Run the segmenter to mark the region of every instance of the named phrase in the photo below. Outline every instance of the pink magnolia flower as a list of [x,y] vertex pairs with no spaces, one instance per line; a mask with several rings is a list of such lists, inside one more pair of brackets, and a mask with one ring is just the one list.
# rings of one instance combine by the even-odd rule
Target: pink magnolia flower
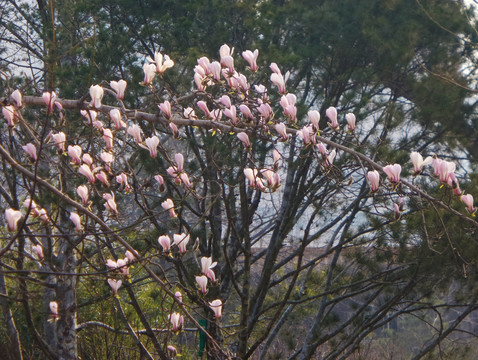
[[87,186],[85,185],[81,185],[77,187],[77,193],[80,197],[82,199],[82,203],[83,205],[87,205],[89,198],[89,191]]
[[372,170],[374,171],[370,171],[367,173],[367,177],[370,183],[371,188],[371,192],[374,193],[379,190],[380,176],[377,170]]
[[249,65],[250,70],[255,72],[256,71],[258,70],[257,59],[259,53],[257,48],[254,52],[247,50],[243,52],[242,53],[243,58],[248,62],[250,66]]
[[180,185],[181,182],[179,176],[178,178],[179,172],[177,170],[176,166],[170,166],[166,171],[171,177],[175,179],[176,184]]
[[329,122],[329,126],[333,129],[338,131],[339,125],[337,118],[337,111],[335,107],[329,107],[326,111],[326,115],[331,121]]
[[355,130],[356,126],[356,118],[354,114],[352,113],[347,113],[345,116],[346,120],[348,124],[348,129],[351,133],[352,132]]
[[205,82],[205,76],[197,72],[195,72],[194,77],[194,81],[196,85],[198,91],[205,91],[206,87]]
[[221,64],[219,63],[220,62],[214,61],[207,66],[207,73],[211,75],[212,75],[213,79],[217,81],[221,80],[220,79],[221,73]]
[[183,326],[184,320],[183,316],[176,312],[172,313],[173,314],[168,315],[168,317],[171,323],[173,332],[177,332],[181,330],[182,326]]
[[185,234],[186,233],[182,233],[180,234],[173,234],[173,240],[174,244],[178,246],[179,250],[180,253],[183,254],[187,252],[187,244],[188,244],[190,240],[190,236]]
[[207,292],[207,286],[208,278],[204,275],[200,275],[202,276],[197,276],[195,277],[196,281],[200,288],[202,294],[206,294]]
[[245,75],[241,74],[234,74],[233,76],[235,80],[234,86],[233,87],[244,92],[246,92],[248,91],[250,86]]
[[260,190],[264,189],[265,187],[262,181],[258,176],[258,171],[257,169],[245,168],[244,170],[244,174],[249,183],[249,187],[256,189],[254,188],[256,188]]
[[66,137],[65,133],[64,132],[60,132],[56,134],[52,134],[51,136],[54,142],[57,146],[58,147],[58,151],[65,151]]
[[173,218],[177,217],[177,215],[174,208],[174,204],[172,200],[168,198],[168,199],[164,201],[161,205],[164,210],[169,211],[171,217]]
[[72,163],[79,165],[81,162],[82,149],[81,146],[77,145],[69,145],[68,148],[68,154],[70,157],[72,161]]
[[171,245],[171,240],[169,236],[167,235],[161,235],[163,236],[159,236],[158,241],[159,245],[161,245],[163,249],[163,252],[169,252]]
[[245,168],[244,171],[243,171],[246,178],[249,182],[249,187],[254,188],[256,187],[256,178],[257,170],[249,168]]
[[210,64],[210,60],[206,57],[202,57],[198,59],[197,58],[197,63],[200,70],[202,75],[205,76],[207,71]]
[[25,207],[27,211],[30,211],[31,216],[36,217],[38,217],[38,211],[39,207],[36,203],[35,201],[30,198],[26,198],[22,203],[23,207]]
[[116,131],[126,127],[126,123],[122,120],[122,116],[120,111],[117,109],[111,109],[109,113],[110,119],[114,122]]
[[182,296],[181,292],[177,291],[175,294],[176,299],[181,303],[182,303]]
[[176,155],[175,153],[175,159],[177,166],[177,170],[178,172],[182,172],[184,169],[184,157],[181,153],[177,153]]
[[37,257],[40,261],[43,260],[44,256],[43,247],[39,244],[35,245],[32,248],[35,253]]
[[199,109],[200,109],[205,113],[206,117],[210,118],[211,117],[211,113],[207,106],[206,102],[201,100],[202,101],[198,101],[196,105],[197,105]]
[[401,167],[399,164],[396,164],[392,165],[388,165],[383,168],[383,170],[387,175],[390,182],[397,184],[401,181],[400,180]]
[[410,158],[412,162],[413,166],[414,175],[418,175],[422,170],[423,166],[430,164],[433,160],[433,158],[429,156],[424,161],[422,155],[415,151],[410,153]]
[[52,301],[49,303],[50,315],[55,319],[59,317],[58,308],[58,303],[55,301]]
[[154,61],[152,58],[148,57],[148,61],[155,65],[155,71],[160,74],[162,74],[169,68],[173,67],[174,65],[174,61],[170,59],[171,58],[167,55],[163,56],[160,52],[156,51],[154,55]]
[[77,232],[81,232],[82,230],[81,219],[78,213],[74,212],[72,212],[71,214],[70,212],[70,217],[69,217],[72,222],[73,223],[75,227],[75,231]]
[[310,143],[314,144],[316,142],[316,138],[315,133],[311,125],[307,126],[305,126],[300,130],[296,131],[297,136],[303,141],[305,145],[312,144]]
[[269,104],[265,103],[261,103],[257,108],[257,110],[263,119],[266,120],[270,118],[273,114],[272,108],[271,108]]
[[150,151],[150,155],[152,158],[156,158],[157,156],[157,149],[159,145],[160,141],[158,137],[155,135],[146,139],[145,140],[145,145],[140,144],[140,146]]
[[97,179],[106,186],[108,187],[110,185],[107,174],[103,171],[100,171],[95,175],[96,179]]
[[89,183],[94,183],[95,181],[95,177],[90,167],[86,164],[83,164],[79,167],[78,172],[83,175],[88,179]]
[[220,48],[219,52],[220,56],[221,59],[226,56],[232,56],[234,52],[234,48],[231,49],[227,44],[223,44]]
[[90,154],[86,153],[84,153],[82,157],[82,161],[86,164],[91,167],[93,163],[93,159]]
[[221,58],[221,64],[225,67],[226,67],[229,72],[230,76],[231,75],[235,73],[234,64],[234,58],[231,56],[225,56]]
[[126,258],[130,263],[134,261],[136,258],[136,257],[131,251],[127,250],[125,253]]
[[394,207],[395,219],[398,220],[401,218],[401,213],[400,206],[396,203],[394,203]]
[[231,89],[240,90],[239,85],[236,78],[235,77],[237,74],[237,72],[231,73],[228,68],[223,68],[221,71],[222,75],[226,81],[227,84]]
[[251,144],[248,136],[247,133],[243,132],[241,132],[237,134],[237,138],[241,141],[246,149],[250,148],[251,146]]
[[212,309],[215,315],[216,319],[220,319],[222,316],[222,307],[223,305],[221,300],[220,299],[216,299],[209,303],[210,308]]
[[17,108],[21,108],[23,105],[22,99],[22,95],[20,91],[17,88],[11,95],[12,100],[14,101],[15,105]]
[[33,161],[36,161],[37,159],[37,152],[36,147],[34,144],[30,143],[26,144],[28,145],[22,146],[22,147],[25,152],[30,156]]
[[197,119],[197,117],[193,108],[189,107],[188,107],[184,109],[183,114],[186,119],[191,119],[189,120]]
[[291,120],[292,122],[296,122],[297,120],[297,107],[295,106],[296,100],[296,96],[293,94],[282,95],[280,102],[284,112],[284,115],[288,116]]
[[92,85],[89,91],[91,99],[92,99],[91,104],[94,108],[99,109],[101,106],[101,102],[104,95],[104,89],[99,85]]
[[43,99],[48,108],[48,112],[52,112],[54,110],[55,102],[57,96],[55,92],[54,91],[52,92],[44,92],[42,96]]
[[127,132],[127,133],[133,137],[136,142],[136,143],[140,144],[142,141],[141,135],[142,131],[140,127],[138,125],[134,124],[132,126],[128,127]]
[[276,169],[279,165],[279,163],[282,158],[282,157],[278,150],[274,148],[273,153],[273,157],[274,167],[276,167]]
[[157,106],[159,107],[159,108],[163,113],[164,115],[168,120],[171,119],[172,114],[171,105],[169,101],[166,101]]
[[106,262],[106,266],[110,268],[111,269],[117,269],[118,267],[118,265],[116,261],[109,259]]
[[94,120],[96,121],[93,121],[92,125],[97,128],[98,131],[102,132],[104,127],[103,123],[99,120]]
[[6,120],[7,120],[7,125],[10,127],[14,127],[15,125],[15,121],[14,123],[15,117],[15,107],[11,105],[7,106],[2,107],[2,113]]
[[168,345],[167,348],[169,352],[170,352],[172,356],[176,356],[177,354],[177,349],[172,345]]
[[169,126],[172,131],[173,137],[175,138],[179,138],[179,131],[177,126],[172,121],[171,123],[170,121]]
[[114,155],[108,152],[102,152],[100,156],[101,160],[109,167],[114,160]]
[[278,188],[280,185],[280,178],[279,174],[270,169],[263,169],[259,172],[266,178],[269,188],[270,187],[274,189]]
[[284,77],[276,63],[271,63],[270,68],[273,72],[273,75],[272,73],[270,79],[278,88],[278,90],[280,94],[286,94],[286,83],[288,79],[289,75],[289,72],[287,72]]
[[231,106],[230,108],[227,108],[223,110],[224,115],[231,119],[231,121],[234,125],[238,123],[237,116],[236,110],[237,111],[235,106]]
[[187,188],[191,188],[192,186],[191,182],[190,182],[188,174],[184,173],[181,173],[179,177],[182,182]]
[[126,259],[119,259],[115,262],[112,260],[108,260],[107,262],[107,266],[114,269],[119,269],[122,275],[128,276],[129,275],[129,271],[128,262],[129,262],[128,258],[124,258]]
[[321,142],[320,142],[316,145],[321,155],[322,159],[323,160],[325,161],[326,160],[329,153],[325,145]]
[[273,62],[273,63],[270,64],[270,69],[274,72],[272,73],[281,74],[281,72],[277,64]]
[[145,63],[143,66],[144,78],[143,82],[145,85],[149,85],[152,84],[153,81],[156,74],[156,65],[154,64]]
[[110,286],[112,289],[114,294],[116,295],[118,291],[122,284],[122,282],[121,280],[109,279],[107,281]]
[[102,197],[106,201],[105,205],[104,205],[107,210],[115,214],[118,214],[117,205],[116,205],[114,193],[104,193]]
[[336,150],[334,149],[331,151],[330,151],[326,158],[326,161],[325,166],[327,167],[332,166],[334,160],[336,155]]
[[277,86],[280,94],[285,94],[286,92],[286,81],[283,76],[282,74],[273,73],[270,77],[271,82]]
[[122,173],[116,176],[116,181],[117,183],[122,185],[123,186],[125,191],[128,192],[132,190],[130,186],[128,180],[128,176],[124,173]]
[[288,137],[286,125],[283,123],[279,123],[275,125],[275,129],[279,134],[281,136],[281,140],[283,141],[287,141],[289,136]]
[[465,194],[467,195],[462,195],[461,198],[462,202],[467,206],[467,208],[470,213],[474,213],[475,211],[474,204],[474,200],[472,195],[470,194]]
[[113,139],[113,135],[111,130],[107,128],[106,128],[104,129],[103,130],[103,135],[102,137],[106,144],[106,150],[110,150],[113,149],[114,140]]
[[216,278],[215,275],[214,271],[212,270],[217,264],[217,262],[212,262],[212,257],[202,257],[201,260],[201,268],[202,274],[207,276],[211,281],[213,283],[214,283]]
[[8,231],[13,232],[17,230],[17,225],[22,216],[22,214],[19,210],[15,210],[15,209],[10,208],[5,210],[5,217],[7,224],[7,229]]
[[449,178],[450,174],[454,173],[456,167],[455,163],[446,161],[439,159],[434,159],[433,164],[435,173],[439,178],[442,183],[448,183]]
[[128,83],[124,80],[122,79],[118,81],[110,81],[110,87],[116,92],[116,96],[118,100],[122,100],[124,99],[124,95],[127,84]]
[[93,110],[82,110],[81,109],[80,114],[88,120],[88,124],[92,124],[96,122],[97,115],[97,111]]
[[223,95],[219,100],[225,107],[229,109],[232,105],[230,97],[227,95]]
[[458,180],[456,177],[457,176],[453,173],[450,173],[448,179],[448,184],[453,190],[455,196],[460,196],[463,194],[461,189],[460,188]]
[[251,111],[247,105],[241,104],[239,107],[239,109],[242,114],[245,118],[253,119],[254,117]]
[[320,113],[316,110],[310,110],[308,113],[308,117],[315,131],[319,129]]
[[51,222],[50,221],[47,212],[47,210],[43,208],[38,210],[38,216],[42,222],[47,223]]
[[161,175],[155,175],[154,177],[157,182],[158,182],[159,186],[159,191],[162,192],[165,190],[164,179]]
[[263,85],[261,84],[257,84],[259,85],[254,85],[254,88],[256,92],[262,95],[268,94],[267,93],[267,88]]
[[55,105],[59,112],[59,116],[62,121],[64,118],[63,106],[62,105],[60,102],[55,102]]

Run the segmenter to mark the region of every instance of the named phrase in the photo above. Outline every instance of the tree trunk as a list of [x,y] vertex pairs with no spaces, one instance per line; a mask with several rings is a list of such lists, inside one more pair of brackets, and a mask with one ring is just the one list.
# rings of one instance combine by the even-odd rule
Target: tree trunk
[[[76,276],[72,275],[59,275],[56,290],[56,295],[59,306],[59,319],[56,324],[56,331],[58,342],[57,354],[59,359],[64,360],[72,360],[77,359],[77,340],[76,336],[77,318],[76,287]],[[58,259],[60,266],[60,271],[62,274],[75,273],[77,260],[76,260],[73,247],[68,243],[70,239],[63,239],[63,243],[60,247],[59,252]]]
[[4,274],[0,274],[0,294],[4,296],[0,296],[0,305],[2,309],[3,315],[4,320],[7,328],[7,335],[9,343],[9,354],[6,355],[8,359],[16,359],[23,360],[20,340],[11,309],[9,306],[7,298],[8,297]]

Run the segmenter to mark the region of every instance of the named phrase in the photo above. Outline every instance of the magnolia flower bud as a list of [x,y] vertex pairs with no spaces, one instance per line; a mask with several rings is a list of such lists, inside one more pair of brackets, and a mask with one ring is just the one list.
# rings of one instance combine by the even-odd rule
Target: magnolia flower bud
[[92,100],[90,104],[98,110],[101,106],[101,101],[103,97],[104,93],[104,92],[103,88],[99,85],[92,85],[90,88],[90,96]]

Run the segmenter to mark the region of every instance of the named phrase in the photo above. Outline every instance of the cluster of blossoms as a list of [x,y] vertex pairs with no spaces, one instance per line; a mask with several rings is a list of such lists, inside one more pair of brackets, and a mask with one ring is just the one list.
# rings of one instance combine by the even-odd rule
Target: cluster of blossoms
[[187,251],[187,246],[190,240],[190,235],[183,233],[179,234],[173,234],[173,243],[168,235],[163,235],[159,236],[158,241],[159,245],[163,248],[163,253],[168,254],[171,250],[172,245],[177,246],[180,254],[185,254]]
[[[216,281],[216,277],[213,269],[217,264],[217,262],[213,262],[211,257],[201,257],[201,275],[195,277],[198,286],[199,284],[201,294],[205,295],[207,293],[207,289],[208,279],[210,280],[213,285]],[[216,318],[218,319],[222,317],[222,302],[219,298],[209,303],[210,308],[212,309],[214,313]]]
[[[310,146],[320,156],[322,167],[331,169],[338,152],[333,148],[328,148],[320,138],[320,112],[311,109],[307,115],[308,123],[301,128],[296,126],[298,120],[297,95],[287,92],[286,86],[290,73],[283,74],[277,64],[272,63],[270,80],[277,88],[280,98],[278,103],[286,122],[276,121],[267,88],[261,84],[251,85],[246,76],[236,71],[233,56],[235,50],[224,44],[220,50],[220,61],[211,61],[205,57],[199,58],[194,69],[194,82],[199,95],[207,99],[196,101],[195,108],[189,107],[182,110],[183,119],[197,120],[196,110],[200,111],[204,118],[217,122],[225,119],[252,159],[253,146],[248,134],[270,135],[270,130],[275,130],[279,137],[272,142],[287,142],[293,134],[305,147]],[[101,138],[102,150],[98,157],[86,152],[85,148],[69,139],[64,132],[50,132],[47,141],[53,141],[59,155],[66,155],[75,171],[87,180],[87,184],[80,185],[75,189],[83,207],[90,208],[90,195],[102,189],[100,195],[107,214],[116,219],[119,213],[112,182],[116,181],[117,188],[126,193],[133,191],[128,174],[114,171],[117,137],[125,132],[124,137],[130,136],[135,145],[148,151],[151,158],[156,158],[161,152],[160,139],[156,134],[146,137],[138,124],[127,124],[121,111],[115,108],[109,111],[110,127],[106,127],[97,115],[101,112],[105,90],[99,85],[92,85],[89,92],[91,99],[88,109],[80,111],[87,123]],[[418,152],[412,152],[410,156],[415,176],[419,175],[425,165],[433,164],[434,174],[443,184],[452,188],[455,195],[460,197],[470,213],[475,213],[473,196],[462,192],[455,174],[456,167],[454,163],[431,157],[424,159]],[[273,163],[259,168],[246,167],[243,172],[250,188],[262,191],[276,191],[281,185],[279,166],[282,157],[275,147],[272,154]],[[107,282],[115,295],[128,277],[131,263],[137,259],[131,251],[126,251],[125,258],[116,260],[108,259],[105,264],[118,279],[108,278]],[[164,175],[188,193],[193,192],[193,185],[184,165],[184,154],[176,153]],[[144,76],[143,85],[151,86],[156,75],[161,75],[175,63],[166,55],[157,52],[143,66]],[[176,246],[180,257],[187,253],[190,235],[185,233],[159,236],[158,241],[164,256],[171,256]],[[195,277],[201,300],[207,295],[209,283],[213,285],[217,283],[214,267],[218,264],[210,257],[201,257],[201,274]],[[21,116],[20,110],[23,106],[22,95],[17,89],[11,96],[12,104],[1,109],[9,127],[15,127]],[[178,137],[178,129],[170,100],[157,105],[161,114],[167,121],[174,137]],[[29,198],[22,203],[31,217],[40,219],[43,225],[51,222],[46,211]],[[45,92],[42,97],[49,113],[59,110],[60,119],[64,117],[63,107],[54,92]],[[401,164],[392,164],[382,168],[393,190],[400,184]],[[5,212],[7,231],[17,231],[19,221],[23,216],[21,211],[9,208]],[[328,107],[325,112],[331,133],[337,134],[341,130],[336,107]],[[172,332],[177,333],[182,329],[185,317],[178,312],[172,312],[168,317]],[[252,72],[258,71],[258,51],[245,50],[242,55]],[[121,102],[124,98],[127,85],[125,80],[109,82],[117,100]],[[223,94],[216,100],[208,97],[207,88],[220,83],[228,84],[227,94]],[[380,173],[375,169],[366,173],[372,193],[378,192],[380,187]],[[22,147],[30,162],[37,162],[41,156],[33,142]],[[71,211],[70,218],[76,232],[80,233],[85,230],[79,212]],[[173,219],[178,216],[173,199],[167,198],[160,205]],[[222,317],[222,300],[217,299],[207,303],[217,319]],[[349,135],[356,130],[356,116],[352,113],[346,113],[345,118]],[[44,260],[43,246],[36,244],[32,248],[38,261]],[[403,211],[403,200],[400,196],[394,205],[397,220]],[[165,191],[165,178],[159,174],[154,177],[159,185],[159,192]],[[58,318],[58,302],[50,302],[51,318]],[[181,292],[175,292],[176,301],[182,304]],[[169,346],[170,352],[176,352],[175,347]]]
[[[125,254],[125,258],[116,260],[108,259],[106,263],[107,267],[115,272],[119,272],[120,275],[126,278],[129,276],[129,266],[136,258],[134,254],[131,251],[127,250]],[[107,281],[111,288],[115,296],[123,283],[121,279],[119,280],[110,278]]]
[[163,55],[159,52],[155,52],[154,59],[148,57],[148,62],[145,63],[143,67],[144,74],[144,78],[143,83],[146,85],[151,85],[153,81],[156,74],[162,75],[168,68],[174,67],[174,61],[170,59],[168,55]]
[[175,183],[178,185],[185,184],[186,188],[191,189],[192,187],[188,174],[185,172],[184,167],[184,156],[180,153],[178,153],[174,156],[176,164],[172,166],[171,166],[166,170],[168,174],[169,175],[173,178]]
[[[431,164],[433,165],[433,175],[440,180],[441,183],[451,188],[455,196],[459,196],[461,200],[467,207],[467,209],[470,214],[474,214],[476,210],[474,206],[474,200],[472,194],[465,194],[460,188],[458,180],[455,174],[456,167],[455,163],[436,158],[429,157],[423,159],[422,155],[417,152],[413,152],[409,155],[413,166],[413,175],[416,176],[421,174],[424,166]],[[388,181],[391,183],[393,188],[396,188],[400,182],[400,176],[402,168],[400,164],[386,165],[383,170],[387,176]],[[379,189],[380,183],[380,173],[376,170],[368,171],[367,175],[372,193],[376,193]],[[399,197],[399,203],[395,205],[395,213],[403,211],[403,199]]]

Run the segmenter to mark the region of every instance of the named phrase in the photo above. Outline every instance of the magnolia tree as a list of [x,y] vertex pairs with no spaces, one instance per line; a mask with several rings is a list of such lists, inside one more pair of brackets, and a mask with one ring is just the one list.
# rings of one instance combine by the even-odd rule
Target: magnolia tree
[[[219,62],[200,57],[194,70],[194,90],[178,95],[163,84],[162,74],[175,65],[172,59],[158,52],[144,64],[145,107],[157,104],[156,111],[126,108],[123,99],[128,90],[127,79],[93,85],[84,99],[65,99],[51,89],[37,96],[23,96],[18,89],[2,98],[3,126],[0,149],[2,171],[0,190],[5,222],[1,243],[0,302],[13,358],[42,356],[49,359],[104,358],[127,358],[168,359],[177,355],[226,359],[266,358],[273,355],[298,359],[364,356],[375,334],[399,319],[420,319],[425,329],[421,341],[410,354],[419,359],[445,340],[475,308],[476,294],[450,301],[429,290],[450,274],[429,271],[433,260],[463,270],[461,275],[470,273],[472,245],[467,236],[477,230],[473,196],[462,191],[454,163],[436,156],[423,158],[418,152],[410,152],[410,162],[390,164],[366,144],[372,135],[371,119],[358,121],[353,113],[343,114],[332,106],[322,114],[312,109],[303,117],[298,110],[296,96],[286,90],[289,75],[273,62],[267,82],[258,72],[258,50],[242,52],[247,68],[239,70],[234,63],[242,60],[226,45],[221,46]],[[445,322],[444,313],[453,307],[459,314]],[[457,221],[462,232],[449,233]],[[430,314],[440,319],[431,325]]]

